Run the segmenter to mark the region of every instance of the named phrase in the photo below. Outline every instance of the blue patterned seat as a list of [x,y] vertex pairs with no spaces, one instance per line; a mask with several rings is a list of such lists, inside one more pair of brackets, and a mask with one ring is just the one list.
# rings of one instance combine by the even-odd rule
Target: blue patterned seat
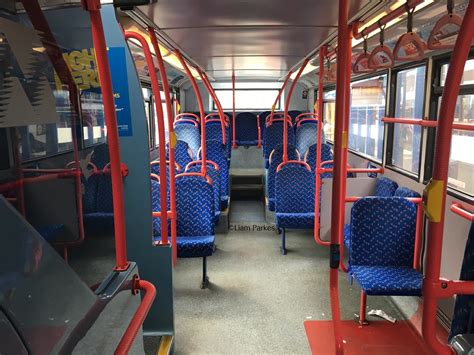
[[178,257],[203,257],[203,276],[201,288],[206,288],[208,283],[207,272],[207,257],[213,255],[215,238],[214,231],[214,202],[212,186],[203,178],[198,176],[178,176],[176,186],[177,235],[177,249]]
[[276,173],[275,190],[275,205],[277,228],[281,230],[282,238],[281,252],[286,255],[285,240],[286,229],[312,229],[314,225],[315,182],[314,175],[306,164],[292,163],[287,163]]
[[258,125],[259,123],[255,114],[250,112],[242,112],[236,115],[236,125],[235,129],[236,133],[236,144],[240,146],[254,146],[258,144]]
[[[206,170],[207,174],[211,180],[214,193],[214,206],[215,224],[218,223],[221,212],[219,207],[220,205],[220,198],[221,194],[220,189],[221,189],[220,182],[219,171],[211,163],[207,163],[207,168]],[[194,164],[187,169],[186,172],[200,172],[201,170],[202,162],[200,161]]]
[[317,127],[318,123],[309,122],[304,124],[300,125],[296,128],[295,138],[296,146],[301,155],[305,155],[307,151],[312,145],[316,145],[317,141],[317,132],[318,128]]
[[[160,184],[156,179],[151,179],[151,190],[152,212],[161,212]],[[157,217],[153,217],[153,232],[154,240],[156,241],[161,239],[161,220]],[[169,211],[170,207],[169,193],[167,195],[167,208]],[[168,221],[168,235],[170,235],[170,221]]]
[[374,196],[385,197],[392,197],[398,187],[397,183],[390,179],[385,177],[379,177],[377,180],[375,188]]
[[196,157],[199,149],[201,145],[201,136],[199,128],[196,125],[188,123],[182,123],[184,124],[175,125],[175,128],[174,128],[177,139],[186,142],[193,153],[193,156]]
[[[193,152],[189,147],[189,146],[185,141],[177,140],[176,144],[174,149],[175,161],[178,164],[182,171],[184,171],[188,163],[189,163],[194,160],[193,159]],[[166,159],[169,160],[169,149],[167,144],[166,155]]]
[[[315,171],[316,167],[316,154],[317,144],[312,144],[307,150],[305,154],[305,162],[310,166],[312,171]],[[322,143],[321,146],[321,162],[329,161],[333,159],[333,156],[330,144]],[[322,173],[320,178],[332,178],[332,173]]]
[[[474,295],[457,295],[455,305],[449,337],[450,339],[459,334],[472,334],[474,331],[473,327],[474,311]],[[460,280],[467,281],[474,281],[474,224],[472,221],[466,244],[460,276]]]
[[[269,168],[268,160],[271,153],[277,145],[281,144],[283,140],[283,131],[284,127],[283,125],[283,121],[275,121],[270,126],[266,127],[265,132],[265,138],[263,147],[265,162],[265,168]],[[292,127],[288,123],[288,135],[287,133],[288,140],[288,144],[295,145],[295,140],[294,131]]]
[[413,198],[419,198],[420,196],[420,194],[408,188],[404,187],[398,187],[395,191],[393,195],[394,196],[398,197]]
[[110,161],[109,156],[109,151],[108,144],[103,143],[105,144],[101,144],[94,147],[92,156],[91,157],[91,162],[99,169],[103,169],[109,162]]
[[[270,156],[270,162],[268,170],[267,181],[268,203],[268,207],[270,211],[275,211],[275,182],[276,170],[278,166],[283,160],[283,145],[279,143],[272,152]],[[300,157],[294,145],[288,145],[288,160],[299,160]]]
[[227,157],[227,153],[225,147],[221,141],[215,140],[208,140],[206,143],[206,158],[216,163],[219,167],[220,192],[221,196],[220,200],[221,202],[220,207],[215,208],[226,209],[228,206],[230,191],[230,187],[229,166]]
[[210,119],[206,121],[206,140],[217,140],[221,142],[223,142],[222,131],[221,123],[219,119]]
[[108,233],[113,231],[114,225],[113,203],[111,179],[110,174],[98,173],[90,175],[85,184],[85,193],[83,199],[83,216],[85,229],[97,233]]
[[39,226],[35,228],[43,238],[47,241],[51,243],[57,241],[57,240],[65,231],[65,225],[63,224],[52,224],[50,225]]
[[356,280],[366,295],[420,296],[423,278],[422,274],[413,269],[414,248],[416,225],[416,204],[400,197],[364,197],[354,203],[351,212],[351,251],[349,259],[349,272],[352,278]]

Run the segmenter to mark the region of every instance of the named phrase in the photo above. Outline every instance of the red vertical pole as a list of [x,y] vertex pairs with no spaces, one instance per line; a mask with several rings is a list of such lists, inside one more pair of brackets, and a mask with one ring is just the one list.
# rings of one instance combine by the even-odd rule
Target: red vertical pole
[[474,37],[474,0],[470,0],[451,57],[438,117],[438,127],[436,131],[436,141],[434,159],[433,176],[431,181],[425,190],[425,199],[427,213],[430,220],[428,226],[426,262],[425,273],[423,284],[423,295],[424,299],[422,329],[423,337],[433,352],[440,354],[453,354],[452,349],[447,345],[440,342],[436,335],[437,294],[441,292],[442,284],[440,280],[440,271],[442,251],[448,174],[454,115],[461,81],[464,71],[465,63],[468,57],[472,41]]
[[222,107],[218,98],[214,91],[206,74],[198,67],[196,67],[196,69],[201,77],[202,81],[217,107],[221,124],[222,138],[222,142],[225,146],[226,144],[226,124]]
[[119,143],[117,123],[112,83],[108,60],[106,44],[100,10],[100,2],[97,0],[83,0],[82,5],[89,13],[90,17],[92,36],[97,63],[106,123],[109,149],[112,189],[114,218],[115,236],[116,270],[124,270],[128,268],[126,249],[125,214],[123,196],[123,186]]
[[333,182],[331,217],[331,235],[330,258],[330,282],[331,304],[332,315],[334,327],[336,354],[343,354],[343,346],[340,319],[340,310],[338,288],[338,272],[340,261],[340,236],[343,232],[345,200],[345,186],[344,181],[347,177],[344,156],[344,149],[347,144],[347,134],[345,122],[347,113],[347,92],[346,87],[349,83],[350,72],[346,72],[348,57],[347,59],[348,49],[347,48],[350,44],[349,37],[348,14],[348,0],[339,0],[338,31],[338,37],[337,52],[338,60],[336,90],[336,113],[335,124],[334,157]]
[[203,105],[202,98],[197,84],[195,79],[192,74],[188,66],[184,60],[181,54],[178,50],[175,50],[175,54],[183,67],[191,83],[196,96],[199,108],[200,113],[201,129],[201,156],[202,164],[201,169],[201,173],[204,177],[207,171],[206,154],[206,141],[205,118],[205,111]]
[[[270,122],[274,121],[273,120],[274,112],[279,99],[280,99],[281,95],[283,92],[287,84],[288,83],[293,72],[294,71],[290,70],[287,75],[283,84],[279,91],[272,107],[271,113],[270,116]],[[266,116],[262,119],[266,120]]]
[[176,211],[176,198],[175,167],[175,161],[174,150],[177,140],[174,132],[173,119],[173,114],[171,100],[171,95],[165,67],[154,29],[149,26],[148,31],[150,36],[151,42],[155,51],[162,83],[163,89],[165,96],[168,123],[169,147],[169,154],[170,196],[171,222],[171,236],[173,252],[173,264],[175,265],[177,261],[177,243],[176,220],[177,216]]
[[[294,89],[302,73],[309,61],[309,58],[306,58],[304,61],[291,85],[286,101],[284,113],[283,137],[283,162],[288,162],[288,129],[287,124],[292,121],[287,122],[287,118],[291,99]],[[273,109],[272,112],[273,114]]]
[[[165,182],[167,181],[166,170],[166,158],[164,116],[161,100],[161,95],[157,75],[155,69],[153,60],[148,43],[142,35],[138,33],[127,31],[124,35],[126,40],[133,39],[137,40],[142,46],[149,71],[156,113],[156,119],[158,128],[159,146],[160,172],[160,181]],[[162,212],[160,217],[161,229],[161,244],[168,244],[168,222],[167,214],[168,209],[167,204],[167,183],[160,183],[160,203]]]
[[317,110],[318,118],[317,141],[316,156],[315,179],[315,212],[314,223],[314,238],[317,244],[324,246],[329,246],[330,242],[322,241],[319,234],[320,222],[320,204],[321,182],[321,155],[323,115],[324,82],[324,60],[327,49],[326,44],[319,49],[319,62],[318,85],[318,96],[317,100],[318,104],[318,112]]
[[232,74],[232,112],[233,110],[232,117],[232,124],[233,122],[232,131],[233,140],[232,143],[232,147],[233,149],[237,149],[236,138],[236,123],[235,104],[235,73],[233,69]]

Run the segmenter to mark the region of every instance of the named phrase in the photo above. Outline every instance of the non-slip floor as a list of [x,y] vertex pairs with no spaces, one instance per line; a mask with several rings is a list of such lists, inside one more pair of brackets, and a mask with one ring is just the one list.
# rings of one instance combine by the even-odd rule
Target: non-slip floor
[[[328,250],[315,244],[309,231],[291,231],[287,233],[287,256],[282,256],[279,251],[279,236],[267,225],[263,221],[263,208],[260,202],[234,200],[231,209],[231,230],[227,235],[217,235],[217,251],[208,261],[208,271],[211,284],[208,290],[199,289],[202,263],[200,259],[180,259],[174,273],[175,299],[175,350],[177,354],[305,354],[310,353],[303,322],[308,319],[330,319],[328,281]],[[359,290],[349,285],[345,274],[340,273],[340,293],[342,317],[351,320],[358,311],[359,299]],[[369,308],[381,309],[400,320],[402,317],[387,298],[369,297],[368,302]]]

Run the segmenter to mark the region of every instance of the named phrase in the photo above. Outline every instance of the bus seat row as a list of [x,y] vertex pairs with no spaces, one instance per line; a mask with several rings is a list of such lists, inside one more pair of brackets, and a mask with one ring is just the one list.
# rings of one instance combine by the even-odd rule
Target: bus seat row
[[105,168],[101,170],[93,171],[91,175],[87,178],[84,177],[83,214],[84,225],[87,230],[106,232],[109,232],[113,230],[114,223],[113,216],[113,203],[111,177],[106,165]]

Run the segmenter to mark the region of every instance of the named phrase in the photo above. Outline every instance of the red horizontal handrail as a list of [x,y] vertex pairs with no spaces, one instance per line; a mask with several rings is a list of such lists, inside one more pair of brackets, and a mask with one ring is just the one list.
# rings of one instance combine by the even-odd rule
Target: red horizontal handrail
[[5,183],[0,185],[0,193],[15,189],[25,184],[35,183],[54,180],[58,179],[69,178],[73,178],[80,175],[80,171],[76,169],[73,170],[60,173],[56,173],[43,175],[35,177],[26,178],[20,179]]
[[293,124],[290,117],[288,116],[287,115],[286,119],[280,118],[274,118],[273,120],[266,122],[266,127],[268,127],[272,125],[273,123],[277,122],[281,122],[286,121],[292,128],[293,126]]
[[[383,174],[384,172],[384,168],[380,167],[381,168],[352,168],[348,167],[347,170],[348,173],[379,173]],[[320,171],[322,173],[331,173],[333,172],[333,168],[321,168]]]
[[474,219],[474,212],[472,212],[466,209],[464,206],[459,203],[452,203],[450,207],[450,210],[454,213],[464,218],[469,221],[473,221]]
[[154,285],[148,281],[137,279],[134,284],[133,291],[139,290],[144,291],[145,295],[136,311],[119,344],[115,351],[115,355],[127,355],[137,335],[139,330],[143,323],[151,307],[156,296],[156,289]]
[[311,118],[318,119],[318,115],[319,116],[317,112],[304,112],[306,113],[302,113],[296,116],[295,121],[296,122],[297,122],[302,119],[307,118]]
[[192,176],[205,178],[208,183],[212,185],[213,183],[211,179],[208,175],[203,175],[202,173],[186,172],[184,173],[183,173],[176,175],[176,179],[181,178],[187,176]]
[[[366,196],[347,196],[345,199],[346,202],[355,202],[364,197]],[[416,204],[421,204],[422,202],[422,198],[420,197],[406,197],[404,198]]]
[[200,122],[200,117],[197,115],[193,113],[181,113],[175,116],[175,122],[180,120],[185,119],[182,117],[190,117],[190,116],[195,118],[197,122]]
[[[409,118],[401,118],[383,117],[382,122],[386,123],[409,124],[416,125],[424,127],[438,127],[438,121],[421,119]],[[459,123],[453,122],[453,129],[472,131],[474,131],[474,124],[464,123]]]
[[[178,172],[181,172],[181,168],[179,164],[175,162],[175,166]],[[150,163],[150,166],[158,165],[161,163],[158,161],[154,161]],[[170,161],[168,160],[166,160],[166,165],[169,165],[170,163]]]

